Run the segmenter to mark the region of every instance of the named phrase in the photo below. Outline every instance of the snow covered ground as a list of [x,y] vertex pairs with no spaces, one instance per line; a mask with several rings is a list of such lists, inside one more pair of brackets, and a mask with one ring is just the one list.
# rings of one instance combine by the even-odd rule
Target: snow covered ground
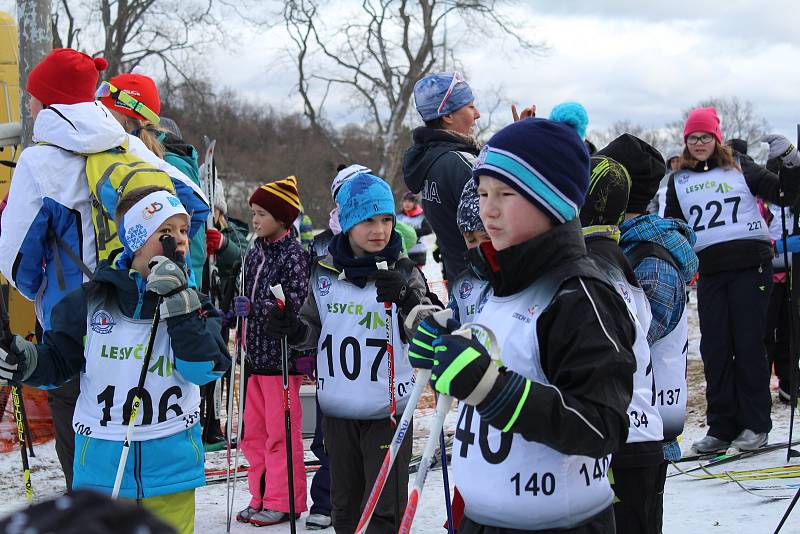
[[[667,479],[664,508],[664,534],[724,533],[749,534],[773,532],[796,490],[787,487],[760,492],[761,496],[750,495],[731,482],[719,480],[700,480],[682,475]],[[682,443],[683,450],[687,452],[693,441],[705,435],[704,412],[704,384],[698,346],[699,338],[694,300],[692,295],[690,323],[690,388],[688,420]],[[222,483],[207,486],[197,491],[196,532],[206,534],[225,532],[226,520],[226,485]],[[31,460],[33,485],[37,502],[63,493],[64,485],[52,442],[36,447],[36,458]],[[445,532],[441,527],[445,519],[442,472],[438,469],[431,472],[417,512],[413,532]],[[0,455],[0,517],[25,505],[18,451]],[[784,449],[748,459],[715,468],[716,472],[785,465],[786,453]],[[430,396],[425,396],[417,411],[414,435],[414,451],[420,453],[433,412]],[[788,438],[789,408],[775,400],[772,411],[774,428],[770,436],[770,442],[784,441]],[[236,483],[235,511],[244,508],[249,500],[246,482],[242,479]],[[747,482],[748,487],[800,483],[797,477]],[[800,510],[795,510],[781,532],[800,533]],[[207,466],[224,466],[224,452],[207,454]],[[288,523],[264,528],[263,533],[289,533]],[[233,522],[231,531],[237,533],[252,532],[255,527]],[[434,264],[425,270],[432,281],[441,280],[438,265]],[[444,427],[451,434],[456,422],[453,412]],[[298,523],[298,532],[304,532],[305,514]],[[682,463],[681,467],[691,467],[696,464]],[[777,495],[783,499],[768,499]]]

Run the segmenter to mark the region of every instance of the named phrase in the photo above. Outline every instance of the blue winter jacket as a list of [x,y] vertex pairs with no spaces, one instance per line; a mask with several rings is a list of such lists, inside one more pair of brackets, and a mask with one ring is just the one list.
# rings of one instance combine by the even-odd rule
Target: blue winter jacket
[[[37,345],[38,361],[35,371],[25,383],[47,389],[77,378],[84,372],[84,342],[87,331],[87,304],[90,292],[102,289],[112,292],[121,313],[133,319],[152,319],[156,304],[155,294],[144,292],[144,282],[138,272],[112,268],[105,260],[100,264],[91,281],[68,294],[52,310],[50,329],[45,332],[43,343]],[[205,481],[200,425],[196,423],[185,430],[163,438],[133,442],[122,483],[121,496],[128,498],[143,498],[180,492],[202,486]],[[201,296],[202,309],[197,312],[166,319],[159,324],[167,328],[174,357],[173,371],[198,386],[219,378],[230,367],[230,357],[220,333],[221,327],[220,317],[207,298]],[[98,439],[76,434],[73,487],[91,489],[107,494],[111,493],[122,448],[122,441]]]

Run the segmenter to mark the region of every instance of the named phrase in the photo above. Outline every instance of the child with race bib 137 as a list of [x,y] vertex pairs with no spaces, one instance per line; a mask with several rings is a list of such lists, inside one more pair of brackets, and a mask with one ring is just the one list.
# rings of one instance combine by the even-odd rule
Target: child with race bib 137
[[[203,453],[199,420],[199,386],[220,377],[231,363],[220,333],[220,320],[215,308],[188,285],[183,258],[188,251],[189,216],[176,196],[156,187],[143,187],[131,191],[119,201],[116,218],[124,249],[117,259],[101,262],[91,281],[74,290],[54,307],[49,330],[45,332],[43,343],[36,345],[15,335],[10,347],[0,348],[0,378],[46,388],[80,377],[80,391],[73,420],[75,433],[74,488],[111,494],[127,429],[132,403],[147,348],[156,306],[160,302],[160,316],[142,396],[141,415],[135,430],[119,493],[122,499],[135,499],[182,534],[194,533],[195,488],[205,485]],[[166,257],[168,247],[162,246],[166,237],[174,239],[174,257]]]

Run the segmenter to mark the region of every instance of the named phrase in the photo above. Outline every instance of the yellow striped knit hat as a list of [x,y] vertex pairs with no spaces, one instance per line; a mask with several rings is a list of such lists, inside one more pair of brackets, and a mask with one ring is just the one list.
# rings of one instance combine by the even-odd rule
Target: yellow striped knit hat
[[285,179],[267,183],[258,188],[251,196],[249,200],[249,205],[256,204],[269,212],[275,219],[284,223],[288,229],[300,213],[300,201],[297,186],[297,180],[295,176],[290,176]]

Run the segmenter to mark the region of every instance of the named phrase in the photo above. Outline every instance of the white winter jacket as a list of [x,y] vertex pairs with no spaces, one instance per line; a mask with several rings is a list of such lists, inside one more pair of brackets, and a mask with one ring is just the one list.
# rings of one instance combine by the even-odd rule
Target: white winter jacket
[[[209,211],[209,204],[202,192],[191,180],[174,167],[157,157],[135,136],[127,134],[106,108],[97,101],[70,105],[52,105],[41,111],[34,124],[33,141],[51,144],[30,146],[21,153],[10,188],[7,206],[2,215],[0,226],[0,271],[26,297],[36,302],[37,317],[46,330],[50,325],[50,310],[67,293],[87,279],[78,266],[61,247],[57,246],[53,234],[58,235],[66,246],[92,271],[96,264],[96,245],[91,213],[90,193],[85,172],[85,158],[74,153],[98,153],[123,144],[127,137],[128,151],[168,173],[172,179],[178,196],[192,217],[190,235],[204,225]],[[56,268],[59,263],[63,274],[63,288],[59,286]]]

